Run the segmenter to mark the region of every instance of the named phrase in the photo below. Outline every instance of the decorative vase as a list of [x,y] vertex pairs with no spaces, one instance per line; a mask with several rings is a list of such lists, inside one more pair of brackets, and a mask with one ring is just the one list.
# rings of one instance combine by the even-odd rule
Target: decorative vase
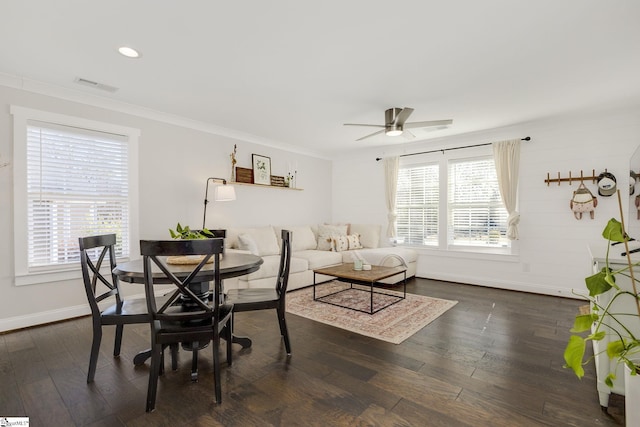
[[[625,424],[627,427],[636,426],[640,426],[640,373],[631,376],[631,370],[625,364],[624,368],[625,398]],[[640,361],[634,361],[637,365]]]

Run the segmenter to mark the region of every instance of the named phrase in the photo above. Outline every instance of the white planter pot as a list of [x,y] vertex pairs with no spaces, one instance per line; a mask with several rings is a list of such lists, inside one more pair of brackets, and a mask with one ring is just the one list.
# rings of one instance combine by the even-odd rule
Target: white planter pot
[[640,426],[640,372],[636,375],[631,375],[631,370],[625,365],[624,369],[625,381],[624,379],[625,387],[625,425],[628,427],[635,427]]

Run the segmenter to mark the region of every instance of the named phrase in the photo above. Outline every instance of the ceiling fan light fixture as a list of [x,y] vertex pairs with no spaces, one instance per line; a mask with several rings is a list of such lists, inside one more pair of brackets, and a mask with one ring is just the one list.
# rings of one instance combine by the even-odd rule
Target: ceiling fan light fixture
[[[406,121],[415,109],[407,107],[404,108],[390,108],[385,111],[385,125],[373,124],[345,123],[344,126],[362,126],[383,128],[375,132],[356,139],[357,142],[374,136],[383,134],[391,137],[403,135],[407,138],[416,138],[409,129],[434,127],[437,129],[447,128],[452,123],[452,119],[431,121],[411,122]],[[405,127],[407,130],[406,134],[404,131]]]
[[391,125],[386,128],[385,133],[386,136],[392,136],[390,137],[396,136],[400,136],[403,132],[402,127],[398,126]]

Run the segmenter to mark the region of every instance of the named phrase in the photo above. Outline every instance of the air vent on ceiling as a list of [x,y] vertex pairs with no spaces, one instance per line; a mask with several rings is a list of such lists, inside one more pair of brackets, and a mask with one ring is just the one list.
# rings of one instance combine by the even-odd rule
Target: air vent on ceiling
[[101,90],[107,91],[112,93],[117,92],[118,88],[86,79],[78,77],[76,77],[74,81],[75,83],[86,86]]

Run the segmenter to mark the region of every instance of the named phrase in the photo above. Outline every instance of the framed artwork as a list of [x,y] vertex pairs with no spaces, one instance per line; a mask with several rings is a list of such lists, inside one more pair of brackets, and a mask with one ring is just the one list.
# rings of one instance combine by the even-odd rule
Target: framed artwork
[[262,156],[263,155],[252,154],[253,173],[254,179],[254,184],[271,185],[271,162],[270,157]]

